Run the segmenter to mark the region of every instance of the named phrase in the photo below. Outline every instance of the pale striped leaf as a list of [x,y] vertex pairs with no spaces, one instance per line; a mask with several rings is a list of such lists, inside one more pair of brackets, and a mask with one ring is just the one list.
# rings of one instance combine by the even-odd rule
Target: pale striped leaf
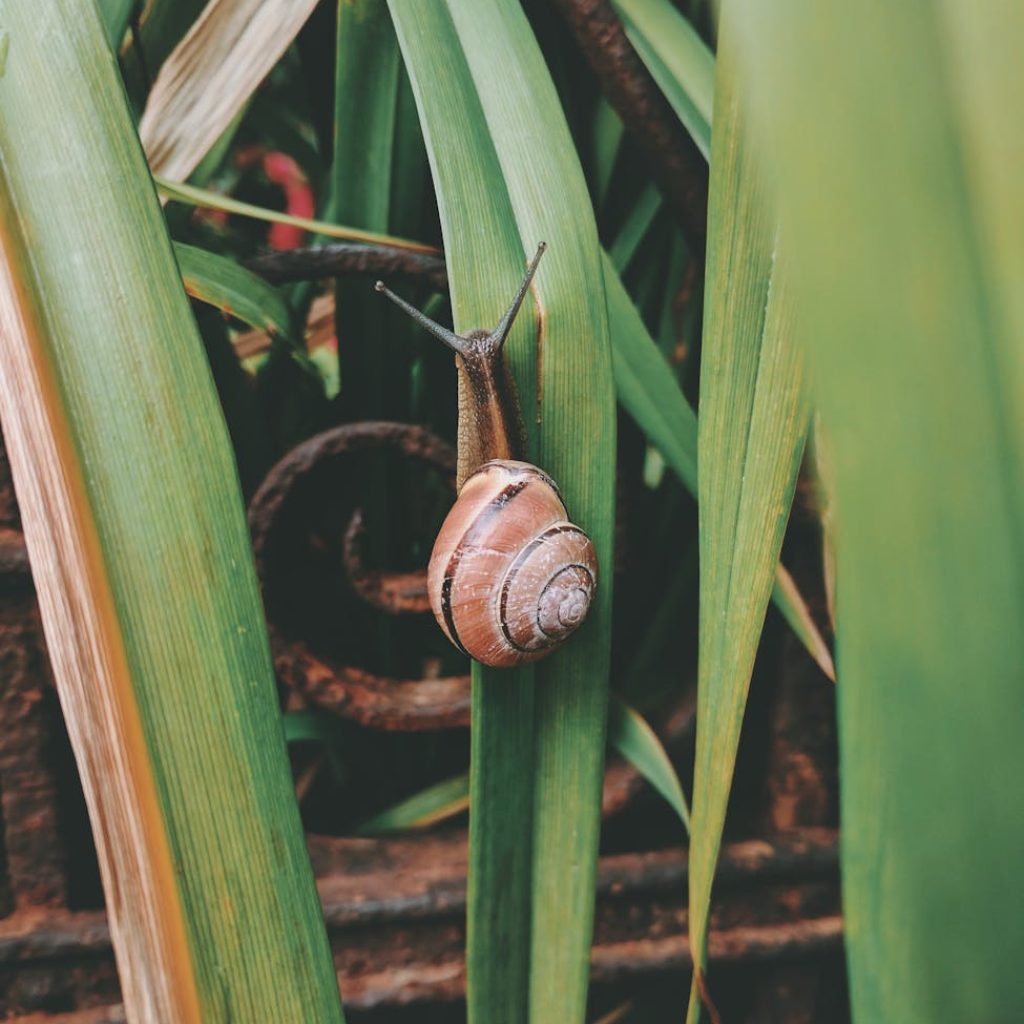
[[163,63],[147,99],[145,110],[139,125],[139,133],[153,172],[184,182],[229,125],[291,43],[316,5],[316,0],[209,0],[201,15]]

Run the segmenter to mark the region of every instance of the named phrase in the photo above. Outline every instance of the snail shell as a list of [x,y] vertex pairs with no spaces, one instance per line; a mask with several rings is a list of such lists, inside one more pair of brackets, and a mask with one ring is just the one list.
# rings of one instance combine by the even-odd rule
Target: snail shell
[[428,567],[428,594],[437,622],[457,647],[486,666],[507,667],[539,659],[574,632],[585,618],[596,588],[598,560],[588,535],[567,520],[566,510],[554,481],[536,467],[526,462],[499,460],[485,463],[465,481],[455,505],[441,527]]

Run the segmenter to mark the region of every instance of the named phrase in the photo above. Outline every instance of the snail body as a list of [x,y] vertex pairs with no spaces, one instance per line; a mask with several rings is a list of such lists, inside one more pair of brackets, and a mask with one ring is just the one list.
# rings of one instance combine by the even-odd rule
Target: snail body
[[539,659],[559,646],[583,623],[597,587],[597,560],[593,544],[582,529],[570,522],[559,489],[544,471],[520,458],[525,439],[515,387],[501,351],[545,247],[542,243],[511,306],[494,332],[474,331],[462,337],[434,323],[378,283],[376,287],[457,352],[459,371],[459,440],[458,497],[440,529],[428,566],[428,596],[436,621],[454,645],[476,660],[491,667],[509,667]]

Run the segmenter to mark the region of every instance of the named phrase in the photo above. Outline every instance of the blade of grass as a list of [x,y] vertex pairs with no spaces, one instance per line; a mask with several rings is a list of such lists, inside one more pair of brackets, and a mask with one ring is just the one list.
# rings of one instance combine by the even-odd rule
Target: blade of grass
[[702,39],[682,14],[667,0],[613,0],[614,7],[622,19],[627,35],[639,55],[705,158],[709,157],[714,88],[714,57]]
[[149,72],[155,74],[198,17],[205,6],[203,0],[146,0],[141,21],[141,42]]
[[[337,7],[333,159],[331,169],[332,213],[337,219],[373,231],[388,231],[391,221],[392,184],[395,173],[395,135],[401,58],[385,0],[339,0]],[[343,384],[339,414],[349,420],[399,418],[407,407],[408,365],[416,350],[408,342],[416,327],[398,310],[382,301],[363,279],[340,276],[335,283],[335,327],[340,377]],[[396,492],[399,482],[383,461],[372,466],[362,500],[370,521],[386,522],[389,505],[403,500]],[[366,556],[375,564],[389,563],[388,536],[382,530],[369,539]],[[381,616],[373,625],[377,649],[388,653],[395,647],[391,621]]]
[[[530,817],[532,813],[533,761],[534,667],[501,672],[473,664],[473,703],[471,733],[471,798],[467,925],[467,1009],[470,1023],[523,1024],[528,1013],[531,861]],[[516,228],[499,166],[452,22],[443,0],[390,0],[390,8],[418,108],[438,201],[456,329],[463,331],[498,321],[522,277],[525,250]],[[536,409],[534,324],[524,308],[506,347],[524,410]],[[535,417],[526,416],[531,456],[537,446]]]
[[192,297],[215,307],[255,329],[265,331],[273,337],[288,339],[295,344],[295,334],[288,309],[278,292],[271,286],[231,259],[195,246],[174,242],[174,250],[186,292]]
[[[400,65],[399,51],[385,0],[343,0],[338,4],[334,152],[331,174],[335,217],[368,230],[385,232],[389,229],[396,112]],[[352,419],[385,418],[389,390],[400,392],[401,382],[395,363],[412,349],[400,352],[395,343],[407,341],[392,328],[407,334],[407,318],[402,319],[362,281],[340,277],[336,284],[336,323],[346,415]],[[385,499],[385,480],[378,473],[371,510],[380,509]],[[379,560],[385,553],[373,552]]]
[[470,781],[468,772],[437,783],[420,791],[360,824],[355,831],[355,835],[374,835],[425,828],[465,811],[470,805]]
[[[610,535],[611,380],[602,367],[603,301],[588,305],[580,290],[597,278],[581,268],[597,252],[591,217],[580,174],[565,133],[547,75],[521,12],[508,6],[445,11],[443,6],[394,2],[391,7],[417,97],[439,196],[458,327],[478,326],[496,315],[459,321],[467,283],[473,283],[497,310],[507,298],[486,261],[497,241],[508,238],[498,270],[513,281],[538,240],[548,240],[551,246],[535,282],[545,310],[543,360],[545,386],[538,461],[558,478],[574,516],[592,535],[604,560]],[[529,782],[534,774],[529,734],[536,729],[541,749],[537,776],[543,781],[533,849],[546,877],[534,880],[533,910],[546,934],[548,913],[566,917],[559,949],[572,966],[567,999],[560,993],[548,1008],[563,1021],[580,1018],[585,994],[605,716],[606,646],[599,627],[610,607],[598,605],[583,633],[536,672],[562,676],[546,680],[534,727],[532,685],[513,690],[507,673],[476,673],[471,874],[470,880],[469,999],[471,1019],[523,1021],[530,896]],[[515,119],[495,111],[504,100],[468,74],[466,55],[473,51],[485,62],[503,62],[502,84],[522,123],[543,123],[558,142],[549,150],[502,132]],[[536,359],[527,332],[512,359],[531,427],[536,407],[531,369]],[[524,187],[530,176],[566,182],[569,200],[552,207],[542,201],[549,190]],[[594,454],[583,467],[565,440],[585,434],[594,440]],[[504,904],[512,927],[503,946],[488,907]],[[593,725],[573,751],[558,732],[584,723]],[[580,865],[574,880],[554,877],[574,860]],[[555,841],[552,825],[576,832],[567,842]],[[596,339],[597,348],[584,354],[577,346],[586,338]],[[552,822],[554,787],[559,786],[558,823]],[[442,44],[444,76],[434,74]],[[516,149],[538,161],[532,172]],[[493,107],[486,123],[480,116],[480,105]],[[466,36],[460,41],[452,33],[452,19]],[[504,868],[511,861],[517,872],[509,880]],[[509,216],[509,195],[520,229]],[[515,800],[515,817],[505,807],[508,799]],[[579,419],[572,427],[567,421],[574,410]],[[545,941],[535,947],[549,956]],[[593,386],[581,381],[584,368]]]
[[295,37],[316,5],[316,0],[210,0],[195,23],[164,62],[151,89],[138,131],[153,172],[184,181],[230,124]]
[[54,670],[95,833],[128,1017],[136,1020],[342,1020],[337,984],[291,784],[265,630],[237,478],[223,420],[114,62],[93,5],[47,0],[42,33],[38,5],[5,6],[3,26],[10,41],[0,108],[0,348],[0,407]]
[[620,118],[606,98],[602,96],[598,101],[594,114],[594,121],[592,130],[594,203],[595,209],[601,210],[604,206],[624,135],[624,127]]
[[648,184],[638,198],[608,251],[616,270],[621,274],[625,272],[654,221],[662,203],[662,196],[655,186]]
[[1024,138],[1016,107],[1024,82],[1018,47],[1024,13],[1018,5],[982,1],[971,6],[867,3],[850,12],[819,4],[739,2],[736,10],[744,60],[793,252],[799,306],[815,398],[828,433],[829,469],[835,487],[843,901],[853,1017],[857,1022],[1024,1019],[1024,980],[1018,958],[1024,943],[1024,893],[1018,881],[1024,838],[1024,788],[1020,786],[1021,670],[1024,658],[1024,539],[1019,269],[1024,259],[1020,184],[1015,169]]
[[611,331],[614,343],[612,351],[618,399],[695,497],[697,492],[697,419],[632,301],[609,257],[605,253],[602,266]]
[[[697,419],[628,294],[609,258],[605,255],[603,263],[604,278],[613,343],[612,352],[618,400],[694,496],[697,497]],[[772,597],[781,612],[823,672],[834,681],[835,671],[828,648],[788,572],[780,564]]]
[[[677,813],[685,828],[689,829],[689,812],[678,776],[658,736],[642,716],[619,697],[611,695],[609,707],[608,741],[610,745],[643,776]],[[468,773],[444,780],[422,790],[362,823],[354,832],[358,835],[369,835],[425,828],[465,811],[469,806],[470,777]],[[290,739],[321,738],[320,730],[308,734],[305,727],[289,732],[289,719],[286,715],[286,736]]]
[[293,358],[310,376],[327,386],[320,370],[305,350],[302,334],[295,325],[293,316],[277,290],[232,260],[200,248],[175,241],[174,250],[186,292],[191,297],[208,304],[259,331],[266,332],[269,344],[275,340],[285,345]]
[[720,23],[716,84],[716,128],[712,145],[701,382],[701,413],[698,427],[700,584],[697,731],[689,870],[689,938],[694,968],[687,1020],[693,1024],[700,1018],[712,882],[718,855],[749,684],[789,514],[807,431],[808,412],[802,397],[802,363],[791,337],[792,319],[785,265],[778,258],[776,218],[764,186],[763,169],[747,140],[747,100],[738,84],[731,19],[725,14]]
[[[536,281],[542,313],[539,463],[558,481],[574,520],[590,534],[605,572],[587,624],[565,649],[537,665],[530,1000],[531,1023],[583,1021],[587,995],[607,709],[615,459],[615,406],[609,335],[598,238],[582,170],[551,79],[522,9],[511,0],[480,5],[472,0],[449,0],[448,5],[481,103],[525,250],[546,239],[551,247]],[[558,182],[557,201],[551,193],[552,182]]]
[[395,246],[409,251],[438,254],[436,247],[427,244],[323,221],[295,216],[257,206],[211,191],[186,184],[167,180],[155,174],[153,179],[158,191],[171,200],[203,208],[214,209],[273,223],[279,223],[298,227],[315,234],[372,244]]
[[678,776],[659,738],[641,714],[613,694],[609,704],[609,739],[617,751],[638,770],[675,811],[686,829],[690,830],[690,813]]
[[340,719],[329,713],[319,711],[305,710],[286,712],[282,717],[286,743],[316,742],[321,748],[330,766],[334,782],[343,783],[350,774],[340,754],[343,732]]
[[[834,662],[831,653],[820,632],[801,593],[791,575],[780,562],[777,569],[772,591],[772,599],[790,627],[823,672],[833,683],[836,679]],[[826,558],[825,583],[827,592],[831,575]]]

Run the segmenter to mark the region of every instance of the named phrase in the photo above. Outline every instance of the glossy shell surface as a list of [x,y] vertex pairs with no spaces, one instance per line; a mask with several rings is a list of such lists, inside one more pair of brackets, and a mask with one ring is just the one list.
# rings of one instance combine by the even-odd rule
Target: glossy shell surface
[[573,633],[585,619],[598,582],[595,548],[585,533],[569,521],[557,488],[548,476],[532,464],[512,461],[488,462],[467,479],[438,536],[428,568],[428,589],[432,609],[440,626],[456,646],[485,665],[507,667],[541,658]]

